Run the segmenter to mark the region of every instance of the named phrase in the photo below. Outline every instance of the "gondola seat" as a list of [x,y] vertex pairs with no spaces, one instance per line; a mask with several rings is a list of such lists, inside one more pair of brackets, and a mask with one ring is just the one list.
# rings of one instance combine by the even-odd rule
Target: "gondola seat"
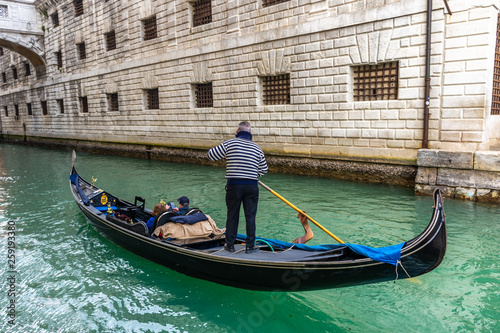
[[147,237],[150,235],[148,228],[145,222],[143,221],[136,222],[132,223],[127,222],[116,217],[108,214],[107,213],[106,218],[107,220],[112,222],[117,225],[126,229]]

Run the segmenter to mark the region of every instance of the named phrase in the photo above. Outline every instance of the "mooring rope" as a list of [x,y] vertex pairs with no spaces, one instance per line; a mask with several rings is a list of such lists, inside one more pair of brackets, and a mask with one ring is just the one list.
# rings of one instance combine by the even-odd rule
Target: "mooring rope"
[[412,278],[411,277],[406,270],[402,264],[400,260],[397,260],[397,264],[395,269],[396,275],[396,280],[395,278],[394,283],[398,280],[399,276],[398,271],[398,265],[400,265],[406,274],[407,274],[408,278]]

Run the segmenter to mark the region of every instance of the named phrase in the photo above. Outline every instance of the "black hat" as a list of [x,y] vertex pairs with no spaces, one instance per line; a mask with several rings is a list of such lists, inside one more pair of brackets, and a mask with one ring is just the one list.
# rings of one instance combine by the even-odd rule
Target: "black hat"
[[177,200],[179,203],[180,204],[184,206],[189,204],[189,199],[185,196],[183,196],[177,199]]

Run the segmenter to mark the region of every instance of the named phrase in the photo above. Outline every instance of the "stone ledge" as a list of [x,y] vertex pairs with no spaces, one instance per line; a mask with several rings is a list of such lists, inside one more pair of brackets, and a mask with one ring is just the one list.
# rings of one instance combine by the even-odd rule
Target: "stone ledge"
[[500,190],[500,174],[496,172],[481,171],[475,170],[462,170],[439,168],[437,174],[436,185],[459,187],[486,188]]
[[474,169],[476,170],[491,171],[500,172],[500,151],[476,151],[474,159]]
[[465,169],[474,169],[474,152],[459,152],[445,151],[429,149],[419,149],[417,156],[417,165],[420,167],[433,167],[442,168]]

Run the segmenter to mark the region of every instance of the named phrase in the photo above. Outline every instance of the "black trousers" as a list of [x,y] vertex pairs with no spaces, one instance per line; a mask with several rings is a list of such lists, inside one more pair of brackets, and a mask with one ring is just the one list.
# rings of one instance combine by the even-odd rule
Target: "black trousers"
[[236,239],[239,222],[239,217],[241,204],[243,203],[243,207],[246,221],[246,232],[247,236],[246,243],[246,247],[253,247],[255,242],[255,232],[256,228],[255,219],[257,211],[259,192],[258,185],[226,185],[226,192],[227,217],[226,226],[226,243],[233,246]]

